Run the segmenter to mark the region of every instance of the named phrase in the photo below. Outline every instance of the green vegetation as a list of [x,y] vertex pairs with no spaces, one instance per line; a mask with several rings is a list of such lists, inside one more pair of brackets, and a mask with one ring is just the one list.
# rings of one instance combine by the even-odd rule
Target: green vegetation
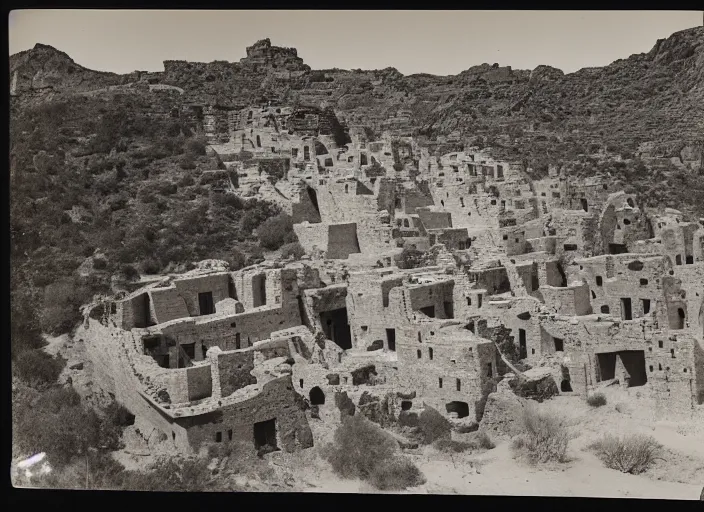
[[451,424],[445,417],[432,407],[426,406],[419,416],[418,423],[418,428],[420,432],[422,440],[425,444],[430,444],[442,438],[449,438],[451,434]]
[[481,449],[487,450],[495,448],[495,445],[486,433],[477,431],[479,432],[474,432],[464,440],[454,440],[448,437],[442,437],[433,442],[433,446],[438,450],[447,453],[459,453]]

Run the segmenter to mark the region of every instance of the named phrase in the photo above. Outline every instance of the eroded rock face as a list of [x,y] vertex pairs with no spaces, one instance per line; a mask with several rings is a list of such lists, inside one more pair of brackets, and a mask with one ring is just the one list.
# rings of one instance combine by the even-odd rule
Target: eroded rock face
[[497,392],[493,393],[488,396],[483,416],[480,424],[480,430],[484,431],[496,437],[514,437],[522,432],[522,425],[523,411],[527,404],[526,400],[517,396],[511,392],[500,388]]
[[514,393],[520,397],[531,399],[541,402],[554,396],[559,394],[559,389],[553,377],[552,369],[544,367],[542,368],[534,368],[523,373],[524,379],[513,378],[508,381],[509,385]]

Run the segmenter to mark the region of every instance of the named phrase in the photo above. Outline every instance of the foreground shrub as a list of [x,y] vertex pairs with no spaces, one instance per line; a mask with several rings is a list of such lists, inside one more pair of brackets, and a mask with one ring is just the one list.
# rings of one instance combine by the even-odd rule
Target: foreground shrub
[[470,450],[484,449],[485,450],[492,449],[496,446],[485,432],[474,432],[470,437],[469,435],[465,441],[454,440],[448,437],[443,437],[434,441],[433,446],[437,449],[445,453],[461,453]]
[[296,241],[296,236],[293,230],[293,221],[290,215],[284,214],[280,214],[263,221],[257,228],[257,233],[262,247],[274,250],[280,248],[282,245]]
[[374,467],[370,476],[369,481],[375,488],[382,490],[400,490],[419,485],[425,482],[425,478],[421,471],[409,460],[401,455],[381,462]]
[[516,457],[525,458],[531,463],[564,462],[568,443],[568,432],[562,420],[550,412],[541,412],[532,407],[528,407],[524,411],[523,419],[524,433],[514,439],[512,443],[512,449]]
[[419,470],[410,462],[398,454],[398,443],[391,435],[361,415],[343,416],[342,423],[335,432],[333,443],[323,447],[321,455],[330,463],[337,474],[345,478],[357,478],[367,481],[380,489],[400,489],[419,484],[423,477]]
[[595,407],[600,407],[606,405],[607,401],[605,395],[602,393],[596,393],[587,397],[587,402],[590,406]]
[[426,406],[419,416],[418,428],[419,428],[422,440],[426,444],[430,444],[441,438],[449,438],[451,434],[451,423],[434,408]]
[[650,436],[639,434],[620,437],[608,434],[588,447],[594,451],[606,467],[618,470],[624,473],[639,474],[645,472],[658,457],[661,452],[661,445]]
[[41,349],[34,349],[32,350],[24,350],[18,355],[13,363],[13,369],[18,377],[32,387],[42,387],[56,383],[65,365],[65,361],[61,358],[52,356],[48,354]]
[[295,260],[299,260],[301,257],[305,255],[305,251],[301,245],[302,244],[296,242],[286,244],[281,247],[281,257],[286,259],[292,256]]

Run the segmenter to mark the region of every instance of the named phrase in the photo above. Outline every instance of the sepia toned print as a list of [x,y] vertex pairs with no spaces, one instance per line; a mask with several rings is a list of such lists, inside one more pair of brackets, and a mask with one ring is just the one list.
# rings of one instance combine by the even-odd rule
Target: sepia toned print
[[313,69],[297,48],[277,46],[275,36],[252,41],[239,61],[163,60],[163,70],[117,73],[87,69],[56,47],[41,42],[10,56],[13,442],[12,477],[15,487],[171,491],[368,492],[704,499],[704,49],[704,26],[680,30],[608,65],[566,72],[546,64],[525,70],[497,63],[472,63],[455,75],[405,74],[397,69]]

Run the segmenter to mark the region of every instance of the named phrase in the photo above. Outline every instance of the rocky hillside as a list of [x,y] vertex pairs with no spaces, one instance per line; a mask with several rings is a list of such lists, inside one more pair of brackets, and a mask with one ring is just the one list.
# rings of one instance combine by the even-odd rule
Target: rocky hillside
[[445,77],[421,74],[405,76],[393,68],[370,71],[338,69],[315,71],[305,64],[294,49],[276,47],[267,39],[255,43],[240,62],[191,63],[183,61],[165,61],[164,72],[121,75],[91,71],[77,65],[65,54],[43,44],[11,57],[11,77],[16,95],[35,97],[58,91],[72,92],[145,82],[179,87],[186,92],[181,100],[233,108],[267,100],[279,103],[299,103],[333,107],[349,125],[368,125],[376,131],[388,129],[403,133],[429,136],[430,141],[445,136],[461,139],[478,136],[499,137],[499,145],[514,149],[516,154],[542,135],[573,138],[580,144],[615,144],[634,154],[640,143],[652,141],[669,156],[691,159],[701,157],[698,145],[704,131],[704,27],[697,27],[658,41],[649,53],[630,56],[602,68],[586,68],[567,75],[549,66],[539,66],[533,70],[516,70],[496,64],[475,66],[457,75]]
[[[629,57],[602,68],[591,68],[568,74],[544,65],[532,70],[516,70],[496,64],[479,64],[455,76],[404,75],[392,68],[380,70],[312,70],[293,49],[273,46],[268,39],[256,42],[238,63],[166,61],[163,72],[135,72],[123,75],[86,69],[58,50],[42,44],[10,57],[13,268],[20,268],[40,288],[84,265],[99,270],[162,269],[203,256],[215,246],[223,259],[245,243],[255,243],[252,230],[275,212],[263,203],[256,206],[257,216],[243,215],[242,204],[223,204],[210,199],[204,182],[218,165],[204,156],[201,133],[213,128],[226,138],[228,110],[266,102],[296,106],[310,106],[334,112],[346,129],[361,128],[371,136],[385,130],[398,135],[413,134],[423,143],[442,152],[468,143],[489,147],[500,157],[522,160],[533,174],[540,175],[551,165],[561,165],[574,174],[607,172],[639,194],[644,204],[670,206],[698,216],[704,215],[704,176],[701,163],[704,148],[704,26],[676,33],[656,43],[650,52]],[[92,264],[98,250],[108,261]]]

